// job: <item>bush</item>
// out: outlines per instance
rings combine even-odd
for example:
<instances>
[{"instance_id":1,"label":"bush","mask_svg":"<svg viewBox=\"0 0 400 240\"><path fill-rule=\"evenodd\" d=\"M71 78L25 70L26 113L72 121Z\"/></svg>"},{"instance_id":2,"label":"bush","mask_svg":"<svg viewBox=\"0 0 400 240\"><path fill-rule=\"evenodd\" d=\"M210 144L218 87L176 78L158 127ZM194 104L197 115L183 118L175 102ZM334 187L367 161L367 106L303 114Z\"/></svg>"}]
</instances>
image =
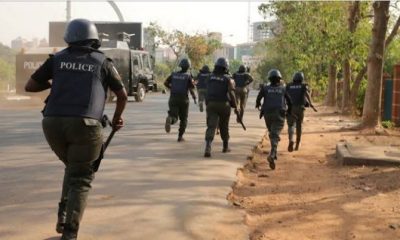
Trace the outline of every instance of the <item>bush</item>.
<instances>
[{"instance_id":1,"label":"bush","mask_svg":"<svg viewBox=\"0 0 400 240\"><path fill-rule=\"evenodd\" d=\"M393 122L389 120L387 121L382 121L381 123L382 127L389 129L391 129L395 127L395 126L394 122Z\"/></svg>"}]
</instances>

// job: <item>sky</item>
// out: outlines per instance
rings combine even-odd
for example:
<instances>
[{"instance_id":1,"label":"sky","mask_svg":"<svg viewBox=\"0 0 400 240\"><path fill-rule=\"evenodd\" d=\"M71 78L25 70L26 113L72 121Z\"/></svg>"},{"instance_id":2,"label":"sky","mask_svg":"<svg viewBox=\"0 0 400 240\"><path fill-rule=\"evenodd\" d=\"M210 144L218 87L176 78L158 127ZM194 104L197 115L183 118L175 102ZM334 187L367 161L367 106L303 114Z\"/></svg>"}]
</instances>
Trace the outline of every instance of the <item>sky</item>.
<instances>
[{"instance_id":1,"label":"sky","mask_svg":"<svg viewBox=\"0 0 400 240\"><path fill-rule=\"evenodd\" d=\"M251 22L262 21L263 17L258 12L257 7L262 3L259 1L226 1L222 2L206 1L180 1L176 2L168 1L149 1L145 2L133 1L115 1L127 22L142 22L145 27L151 22L156 22L167 30L178 29L189 33L217 31L223 33L223 41L232 44L242 43L247 41L247 30L248 8L250 3L250 16ZM48 21L65 21L66 17L66 1L6 1L0 0L0 42L6 45L10 46L12 40L20 36L29 40L35 37L40 39L44 38L48 39ZM72 1L72 18L85 18L95 21L118 21L118 17L110 5L105 1Z\"/></svg>"}]
</instances>

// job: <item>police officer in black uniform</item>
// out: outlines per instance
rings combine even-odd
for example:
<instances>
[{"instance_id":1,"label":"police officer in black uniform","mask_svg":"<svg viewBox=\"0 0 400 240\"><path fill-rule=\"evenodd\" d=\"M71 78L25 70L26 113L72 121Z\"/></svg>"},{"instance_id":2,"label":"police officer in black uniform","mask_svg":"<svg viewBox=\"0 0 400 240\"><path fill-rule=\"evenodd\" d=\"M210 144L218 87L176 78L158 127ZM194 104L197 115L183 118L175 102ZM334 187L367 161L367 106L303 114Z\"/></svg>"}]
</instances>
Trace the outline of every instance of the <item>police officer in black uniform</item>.
<instances>
[{"instance_id":1,"label":"police officer in black uniform","mask_svg":"<svg viewBox=\"0 0 400 240\"><path fill-rule=\"evenodd\" d=\"M293 136L294 138L294 131L296 128L296 141L295 150L298 150L300 144L302 132L302 125L304 117L304 113L305 107L313 107L309 93L309 89L307 84L303 83L304 79L304 75L303 72L296 72L293 77L292 82L288 84L286 88L289 95L292 101L293 105L292 110L292 114L287 116L288 132L289 142L288 149L289 153L293 151L294 143Z\"/></svg>"},{"instance_id":2,"label":"police officer in black uniform","mask_svg":"<svg viewBox=\"0 0 400 240\"><path fill-rule=\"evenodd\" d=\"M183 135L187 126L188 118L189 105L188 90L193 98L196 104L196 97L194 91L194 81L190 72L188 71L191 65L189 59L184 58L180 61L179 66L181 69L181 71L172 73L166 80L163 84L170 90L169 107L168 115L166 119L165 125L165 129L168 134L170 131L171 125L176 123L179 119L180 121L179 132L177 141L179 142L184 141Z\"/></svg>"},{"instance_id":3,"label":"police officer in black uniform","mask_svg":"<svg viewBox=\"0 0 400 240\"><path fill-rule=\"evenodd\" d=\"M207 90L207 83L211 73L209 68L208 65L204 65L200 71L199 72L196 79L196 86L198 93L198 100L199 108L200 112L203 112L203 104L206 96Z\"/></svg>"},{"instance_id":4,"label":"police officer in black uniform","mask_svg":"<svg viewBox=\"0 0 400 240\"><path fill-rule=\"evenodd\" d=\"M243 117L244 113L244 109L245 109L249 91L249 85L253 82L253 78L252 77L247 71L247 70L246 66L242 65L240 65L238 71L233 74L233 78L235 82L235 92L236 98L238 102L239 114L237 118L238 123Z\"/></svg>"},{"instance_id":5,"label":"police officer in black uniform","mask_svg":"<svg viewBox=\"0 0 400 240\"><path fill-rule=\"evenodd\" d=\"M264 99L261 111L264 117L267 128L269 133L269 137L271 146L271 150L269 155L267 159L269 163L271 169L275 169L275 162L277 159L277 149L280 139L279 135L284 126L284 124L286 113L289 115L291 114L291 100L288 94L284 85L281 81L282 77L280 71L276 69L273 69L268 72L268 77L270 84L263 86L260 90L256 100L256 108L260 108L261 104L261 100Z\"/></svg>"},{"instance_id":6,"label":"police officer in black uniform","mask_svg":"<svg viewBox=\"0 0 400 240\"><path fill-rule=\"evenodd\" d=\"M76 240L80 223L86 204L89 191L91 187L91 183L94 178L93 164L100 154L103 142L101 121L103 114L108 87L117 95L117 101L112 123L115 131L123 127L123 120L121 116L127 100L127 95L120 77L111 60L98 50L100 43L97 30L93 23L85 19L75 19L68 24L65 34L64 39L68 47L47 59L43 65L32 75L25 87L26 92L38 92L50 88L51 90L43 113L44 117L42 125L47 142L58 157L65 165L65 171L57 224L56 231L62 234L61 240Z\"/></svg>"},{"instance_id":7,"label":"police officer in black uniform","mask_svg":"<svg viewBox=\"0 0 400 240\"><path fill-rule=\"evenodd\" d=\"M206 109L207 115L207 128L205 136L206 144L204 157L211 157L211 145L214 138L217 125L220 130L220 135L223 142L223 147L222 152L226 153L230 151L229 144L229 121L232 107L238 112L236 102L234 91L235 89L233 80L228 73L229 64L226 58L218 58L207 85Z\"/></svg>"}]
</instances>

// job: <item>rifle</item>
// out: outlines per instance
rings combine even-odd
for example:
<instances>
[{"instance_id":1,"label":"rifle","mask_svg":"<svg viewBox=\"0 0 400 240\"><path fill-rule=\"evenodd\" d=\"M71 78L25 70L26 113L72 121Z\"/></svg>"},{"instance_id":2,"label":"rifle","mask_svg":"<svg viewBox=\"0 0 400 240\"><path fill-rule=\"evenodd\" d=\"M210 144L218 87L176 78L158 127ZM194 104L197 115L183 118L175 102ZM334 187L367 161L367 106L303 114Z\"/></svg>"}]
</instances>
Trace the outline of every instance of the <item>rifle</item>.
<instances>
[{"instance_id":1,"label":"rifle","mask_svg":"<svg viewBox=\"0 0 400 240\"><path fill-rule=\"evenodd\" d=\"M315 111L313 112L318 112L316 108L312 105L309 106Z\"/></svg>"},{"instance_id":2,"label":"rifle","mask_svg":"<svg viewBox=\"0 0 400 240\"><path fill-rule=\"evenodd\" d=\"M238 111L236 110L234 111L237 117L238 121L241 125L244 130L246 131L246 127L243 122L241 117L240 116Z\"/></svg>"},{"instance_id":3,"label":"rifle","mask_svg":"<svg viewBox=\"0 0 400 240\"><path fill-rule=\"evenodd\" d=\"M117 130L112 129L111 133L110 134L104 143L103 143L100 154L97 160L95 160L93 164L93 168L94 172L97 172L100 166L101 162L104 157L104 154L113 137ZM104 115L101 122L104 129L108 124L111 128L112 126L112 124L107 115Z\"/></svg>"}]
</instances>

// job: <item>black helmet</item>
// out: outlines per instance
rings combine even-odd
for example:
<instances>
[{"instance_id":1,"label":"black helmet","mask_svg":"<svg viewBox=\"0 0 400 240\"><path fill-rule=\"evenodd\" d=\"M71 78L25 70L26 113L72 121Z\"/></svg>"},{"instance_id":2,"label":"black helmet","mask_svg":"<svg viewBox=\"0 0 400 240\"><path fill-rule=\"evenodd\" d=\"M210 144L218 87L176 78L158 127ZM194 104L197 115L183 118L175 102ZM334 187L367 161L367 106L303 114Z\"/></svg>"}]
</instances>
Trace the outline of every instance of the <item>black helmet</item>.
<instances>
[{"instance_id":1,"label":"black helmet","mask_svg":"<svg viewBox=\"0 0 400 240\"><path fill-rule=\"evenodd\" d=\"M227 69L229 68L229 63L227 59L222 57L220 59L219 57L215 63L215 67L221 67Z\"/></svg>"},{"instance_id":2,"label":"black helmet","mask_svg":"<svg viewBox=\"0 0 400 240\"><path fill-rule=\"evenodd\" d=\"M241 66L240 64L238 71L241 72L245 72L246 70L246 66L242 64Z\"/></svg>"},{"instance_id":3,"label":"black helmet","mask_svg":"<svg viewBox=\"0 0 400 240\"><path fill-rule=\"evenodd\" d=\"M208 65L204 65L201 70L201 71L205 73L209 73L210 71L209 66Z\"/></svg>"},{"instance_id":4,"label":"black helmet","mask_svg":"<svg viewBox=\"0 0 400 240\"><path fill-rule=\"evenodd\" d=\"M185 58L184 58L180 61L179 66L180 67L183 69L186 69L190 68L191 64L189 59Z\"/></svg>"},{"instance_id":5,"label":"black helmet","mask_svg":"<svg viewBox=\"0 0 400 240\"><path fill-rule=\"evenodd\" d=\"M293 82L298 83L302 83L304 80L304 76L303 72L296 72L293 76Z\"/></svg>"},{"instance_id":6,"label":"black helmet","mask_svg":"<svg viewBox=\"0 0 400 240\"><path fill-rule=\"evenodd\" d=\"M95 25L91 21L84 19L73 19L68 25L65 32L64 38L65 42L69 44L72 43L79 42L87 40L95 40L99 43L99 38L97 29Z\"/></svg>"},{"instance_id":7,"label":"black helmet","mask_svg":"<svg viewBox=\"0 0 400 240\"><path fill-rule=\"evenodd\" d=\"M282 76L279 70L277 69L271 69L268 73L268 79L270 80L274 78L282 79Z\"/></svg>"}]
</instances>

